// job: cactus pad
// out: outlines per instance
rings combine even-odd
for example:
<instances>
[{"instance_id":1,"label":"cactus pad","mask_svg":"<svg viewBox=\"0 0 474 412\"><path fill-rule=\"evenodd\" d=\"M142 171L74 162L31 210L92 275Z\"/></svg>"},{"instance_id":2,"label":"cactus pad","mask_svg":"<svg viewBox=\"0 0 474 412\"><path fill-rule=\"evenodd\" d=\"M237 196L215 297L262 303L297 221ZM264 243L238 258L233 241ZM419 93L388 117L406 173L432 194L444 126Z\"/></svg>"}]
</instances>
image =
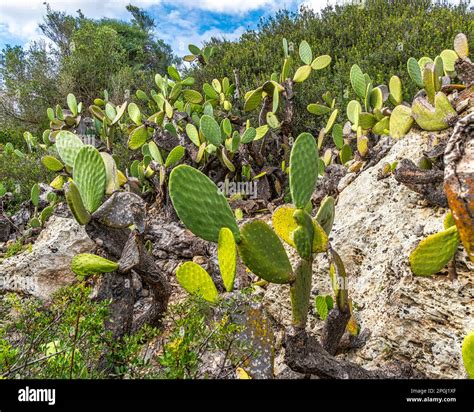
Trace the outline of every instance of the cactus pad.
<instances>
[{"instance_id":1,"label":"cactus pad","mask_svg":"<svg viewBox=\"0 0 474 412\"><path fill-rule=\"evenodd\" d=\"M272 221L273 229L281 239L291 246L295 247L291 233L297 228L297 224L293 217L293 215L296 209L295 207L287 205L282 205L275 210L272 216Z\"/></svg>"},{"instance_id":2,"label":"cactus pad","mask_svg":"<svg viewBox=\"0 0 474 412\"><path fill-rule=\"evenodd\" d=\"M179 266L176 272L177 279L181 286L190 294L196 294L208 301L212 303L216 302L218 298L218 292L209 274L199 265L193 262L186 262Z\"/></svg>"},{"instance_id":3,"label":"cactus pad","mask_svg":"<svg viewBox=\"0 0 474 412\"><path fill-rule=\"evenodd\" d=\"M407 67L408 73L411 78L416 84L418 87L422 88L424 87L423 80L420 67L417 61L417 60L412 57L408 59L407 63Z\"/></svg>"},{"instance_id":4,"label":"cactus pad","mask_svg":"<svg viewBox=\"0 0 474 412\"><path fill-rule=\"evenodd\" d=\"M408 132L411 128L413 124L412 111L409 107L403 105L399 105L394 108L391 115L389 125L390 133L393 138L398 139L404 137Z\"/></svg>"},{"instance_id":5,"label":"cactus pad","mask_svg":"<svg viewBox=\"0 0 474 412\"><path fill-rule=\"evenodd\" d=\"M452 107L446 95L441 92L435 94L434 103L434 107L426 101L426 99L420 97L415 99L412 105L412 109L413 117L418 125L424 130L429 131L439 131L448 128L454 121L457 117L457 112Z\"/></svg>"},{"instance_id":6,"label":"cactus pad","mask_svg":"<svg viewBox=\"0 0 474 412\"><path fill-rule=\"evenodd\" d=\"M80 194L78 189L76 185L72 181L64 185L65 195L66 200L71 211L77 222L82 225L86 225L90 221L91 217L89 213L86 209L84 205Z\"/></svg>"},{"instance_id":7,"label":"cactus pad","mask_svg":"<svg viewBox=\"0 0 474 412\"><path fill-rule=\"evenodd\" d=\"M424 276L428 276L438 272L453 258L457 250L460 240L458 232L455 226L453 226L443 231L432 235L431 235L421 241L416 248L411 254L409 259L412 271L415 275Z\"/></svg>"},{"instance_id":8,"label":"cactus pad","mask_svg":"<svg viewBox=\"0 0 474 412\"><path fill-rule=\"evenodd\" d=\"M362 71L358 65L354 64L351 68L350 73L350 78L351 84L353 88L356 93L360 98L364 99L367 90L365 77Z\"/></svg>"},{"instance_id":9,"label":"cactus pad","mask_svg":"<svg viewBox=\"0 0 474 412\"><path fill-rule=\"evenodd\" d=\"M316 220L321 226L327 234L328 236L332 228L335 216L335 201L332 196L328 196L323 199L316 215Z\"/></svg>"},{"instance_id":10,"label":"cactus pad","mask_svg":"<svg viewBox=\"0 0 474 412\"><path fill-rule=\"evenodd\" d=\"M464 366L470 378L474 380L474 331L470 331L466 336L463 341L462 346L462 355Z\"/></svg>"},{"instance_id":11,"label":"cactus pad","mask_svg":"<svg viewBox=\"0 0 474 412\"><path fill-rule=\"evenodd\" d=\"M464 33L460 33L455 37L454 42L454 49L460 59L467 58L469 54L469 50L468 41L466 36Z\"/></svg>"},{"instance_id":12,"label":"cactus pad","mask_svg":"<svg viewBox=\"0 0 474 412\"><path fill-rule=\"evenodd\" d=\"M74 167L74 161L79 151L84 145L81 139L76 135L70 132L66 131L59 131L55 138L55 145L59 155L65 164L70 167Z\"/></svg>"},{"instance_id":13,"label":"cactus pad","mask_svg":"<svg viewBox=\"0 0 474 412\"><path fill-rule=\"evenodd\" d=\"M105 192L108 196L120 188L119 180L115 161L111 155L105 152L101 152L100 154L104 162L105 167L106 171L106 187Z\"/></svg>"},{"instance_id":14,"label":"cactus pad","mask_svg":"<svg viewBox=\"0 0 474 412\"><path fill-rule=\"evenodd\" d=\"M73 172L73 178L78 188L85 207L91 214L93 212L99 207L102 202L106 185L106 170L104 162L99 152L92 146L87 145L81 148L76 157Z\"/></svg>"},{"instance_id":15,"label":"cactus pad","mask_svg":"<svg viewBox=\"0 0 474 412\"><path fill-rule=\"evenodd\" d=\"M225 227L220 230L219 236L217 253L218 255L218 261L221 274L224 285L227 291L231 292L233 289L236 271L236 245L232 231Z\"/></svg>"},{"instance_id":16,"label":"cactus pad","mask_svg":"<svg viewBox=\"0 0 474 412\"><path fill-rule=\"evenodd\" d=\"M96 255L92 254L85 253L83 254L79 254L73 257L71 264L71 268L74 273L80 277L84 277L88 275L100 273L107 273L112 272L118 269L119 265L117 263Z\"/></svg>"},{"instance_id":17,"label":"cactus pad","mask_svg":"<svg viewBox=\"0 0 474 412\"><path fill-rule=\"evenodd\" d=\"M301 259L298 263L296 270L296 277L290 289L290 293L292 308L293 325L299 328L304 328L306 323L310 302L311 285L312 275L312 266L310 261Z\"/></svg>"},{"instance_id":18,"label":"cactus pad","mask_svg":"<svg viewBox=\"0 0 474 412\"><path fill-rule=\"evenodd\" d=\"M200 120L200 129L203 135L208 142L216 146L220 145L222 142L221 130L219 125L215 119L211 116L207 115L203 115Z\"/></svg>"},{"instance_id":19,"label":"cactus pad","mask_svg":"<svg viewBox=\"0 0 474 412\"><path fill-rule=\"evenodd\" d=\"M47 155L42 158L42 162L45 167L49 170L56 172L61 171L64 167L64 165L56 158L52 156L48 155Z\"/></svg>"},{"instance_id":20,"label":"cactus pad","mask_svg":"<svg viewBox=\"0 0 474 412\"><path fill-rule=\"evenodd\" d=\"M299 67L295 73L293 79L294 82L299 83L304 82L310 75L312 70L311 65L304 65L300 67Z\"/></svg>"},{"instance_id":21,"label":"cactus pad","mask_svg":"<svg viewBox=\"0 0 474 412\"><path fill-rule=\"evenodd\" d=\"M232 232L236 241L239 242L240 238L240 233L235 218L229 205L225 197L211 180L201 172L187 165L180 165L173 169L170 175L169 189L170 196L174 207L179 217L187 228L202 239L214 242L218 242L219 232L222 227L228 227Z\"/></svg>"},{"instance_id":22,"label":"cactus pad","mask_svg":"<svg viewBox=\"0 0 474 412\"><path fill-rule=\"evenodd\" d=\"M292 149L290 157L290 188L293 202L297 208L304 208L310 200L315 187L318 175L318 152L316 143L314 137L308 133L302 133L297 138Z\"/></svg>"},{"instance_id":23,"label":"cactus pad","mask_svg":"<svg viewBox=\"0 0 474 412\"><path fill-rule=\"evenodd\" d=\"M283 246L279 238L265 222L256 220L244 225L241 231L241 241L238 245L239 253L244 263L254 274L267 281L273 283L290 283L293 279L292 268L290 262Z\"/></svg>"}]
</instances>

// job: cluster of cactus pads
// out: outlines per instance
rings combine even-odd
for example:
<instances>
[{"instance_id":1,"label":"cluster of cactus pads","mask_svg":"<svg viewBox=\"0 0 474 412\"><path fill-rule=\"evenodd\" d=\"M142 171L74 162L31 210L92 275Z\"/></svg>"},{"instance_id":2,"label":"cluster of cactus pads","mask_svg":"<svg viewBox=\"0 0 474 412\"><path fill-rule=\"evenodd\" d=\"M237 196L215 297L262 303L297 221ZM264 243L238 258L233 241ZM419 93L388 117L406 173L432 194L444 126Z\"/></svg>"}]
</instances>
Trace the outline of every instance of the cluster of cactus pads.
<instances>
[{"instance_id":1,"label":"cluster of cactus pads","mask_svg":"<svg viewBox=\"0 0 474 412\"><path fill-rule=\"evenodd\" d=\"M334 218L334 199L329 197L322 204L314 219L307 211L318 176L318 152L315 138L310 133L302 133L296 140L291 152L290 163L290 190L294 205L284 205L276 209L272 219L273 229L263 220L254 220L247 222L240 228L225 197L211 180L199 171L187 165L180 165L171 172L169 188L172 202L179 217L188 229L201 238L218 244L218 260L225 286L228 291L232 290L236 264L236 248L245 266L258 277L270 283L290 285L290 289L294 326L304 328L309 307L311 286L313 254L329 252L335 257L334 275L346 276L341 260L330 247L328 237ZM217 297L217 291L209 275L198 265L192 262L186 262L177 269L178 280L184 288L190 292L198 293L208 300L214 301ZM298 258L297 266L293 268L283 245L282 240L297 250ZM342 287L338 294L338 301L346 310L347 306L347 291Z\"/></svg>"}]
</instances>

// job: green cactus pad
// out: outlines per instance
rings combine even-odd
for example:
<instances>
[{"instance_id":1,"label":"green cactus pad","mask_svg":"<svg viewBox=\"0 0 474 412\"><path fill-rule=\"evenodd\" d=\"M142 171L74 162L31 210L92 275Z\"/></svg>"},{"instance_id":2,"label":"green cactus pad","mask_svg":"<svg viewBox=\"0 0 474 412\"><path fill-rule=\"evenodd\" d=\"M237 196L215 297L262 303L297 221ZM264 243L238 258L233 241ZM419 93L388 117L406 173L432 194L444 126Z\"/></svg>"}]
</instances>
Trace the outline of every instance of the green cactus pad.
<instances>
[{"instance_id":1,"label":"green cactus pad","mask_svg":"<svg viewBox=\"0 0 474 412\"><path fill-rule=\"evenodd\" d=\"M197 129L193 124L189 123L186 126L186 132L188 136L192 143L194 143L198 148L200 145L199 133Z\"/></svg>"},{"instance_id":2,"label":"green cactus pad","mask_svg":"<svg viewBox=\"0 0 474 412\"><path fill-rule=\"evenodd\" d=\"M130 133L128 141L128 147L132 150L136 150L138 149L145 144L148 138L148 134L147 127L144 125L140 125L142 126L137 127Z\"/></svg>"},{"instance_id":3,"label":"green cactus pad","mask_svg":"<svg viewBox=\"0 0 474 412\"><path fill-rule=\"evenodd\" d=\"M69 207L73 215L78 223L82 225L86 225L90 221L91 217L89 213L85 207L78 189L76 185L72 181L64 184L65 196L66 200Z\"/></svg>"},{"instance_id":4,"label":"green cactus pad","mask_svg":"<svg viewBox=\"0 0 474 412\"><path fill-rule=\"evenodd\" d=\"M445 229L449 229L450 227L455 226L455 221L453 216L451 212L448 212L445 217L443 223L443 225Z\"/></svg>"},{"instance_id":5,"label":"green cactus pad","mask_svg":"<svg viewBox=\"0 0 474 412\"><path fill-rule=\"evenodd\" d=\"M236 271L236 243L232 231L224 227L220 231L219 236L217 253L218 255L218 261L222 279L225 287L228 292L231 292L233 289Z\"/></svg>"},{"instance_id":6,"label":"green cactus pad","mask_svg":"<svg viewBox=\"0 0 474 412\"><path fill-rule=\"evenodd\" d=\"M166 159L165 166L166 168L171 167L175 165L184 157L185 153L185 148L182 146L178 145L171 150Z\"/></svg>"},{"instance_id":7,"label":"green cactus pad","mask_svg":"<svg viewBox=\"0 0 474 412\"><path fill-rule=\"evenodd\" d=\"M136 104L134 103L130 103L128 106L128 113L131 119L136 125L140 126L142 123L141 119L142 117L140 110Z\"/></svg>"},{"instance_id":8,"label":"green cactus pad","mask_svg":"<svg viewBox=\"0 0 474 412\"><path fill-rule=\"evenodd\" d=\"M262 99L263 90L260 86L258 89L248 92L245 96L244 111L251 111L257 108L260 104Z\"/></svg>"},{"instance_id":9,"label":"green cactus pad","mask_svg":"<svg viewBox=\"0 0 474 412\"><path fill-rule=\"evenodd\" d=\"M453 50L446 49L441 52L440 55L442 59L445 72L447 73L451 73L455 72L455 66L454 68L455 63L458 58L458 57L457 53Z\"/></svg>"},{"instance_id":10,"label":"green cactus pad","mask_svg":"<svg viewBox=\"0 0 474 412\"><path fill-rule=\"evenodd\" d=\"M196 294L208 301L212 303L216 302L218 298L218 292L210 276L207 271L197 264L193 262L186 262L179 266L176 272L177 279L181 286L190 294Z\"/></svg>"},{"instance_id":11,"label":"green cactus pad","mask_svg":"<svg viewBox=\"0 0 474 412\"><path fill-rule=\"evenodd\" d=\"M222 139L221 130L219 125L215 119L211 116L207 115L203 115L200 120L200 129L203 135L208 142L216 146L220 145L222 143Z\"/></svg>"},{"instance_id":12,"label":"green cactus pad","mask_svg":"<svg viewBox=\"0 0 474 412\"><path fill-rule=\"evenodd\" d=\"M307 107L308 112L312 114L318 115L324 115L330 112L331 112L331 108L320 104L315 103L313 104L309 104Z\"/></svg>"},{"instance_id":13,"label":"green cactus pad","mask_svg":"<svg viewBox=\"0 0 474 412\"><path fill-rule=\"evenodd\" d=\"M432 104L434 103L434 97L436 92L435 69L433 63L427 63L424 68L422 74L424 87L428 101Z\"/></svg>"},{"instance_id":14,"label":"green cactus pad","mask_svg":"<svg viewBox=\"0 0 474 412\"><path fill-rule=\"evenodd\" d=\"M438 131L446 129L453 123L457 116L457 112L452 107L446 95L441 92L435 94L434 107L421 97L415 99L412 105L412 111L413 117L418 125L424 130L429 131Z\"/></svg>"},{"instance_id":15,"label":"green cactus pad","mask_svg":"<svg viewBox=\"0 0 474 412\"><path fill-rule=\"evenodd\" d=\"M463 341L462 346L462 355L464 366L470 378L474 380L474 331L470 331L466 336Z\"/></svg>"},{"instance_id":16,"label":"green cactus pad","mask_svg":"<svg viewBox=\"0 0 474 412\"><path fill-rule=\"evenodd\" d=\"M186 101L190 103L197 104L201 103L203 99L203 96L197 91L189 89L190 90L184 90L183 92L183 96Z\"/></svg>"},{"instance_id":17,"label":"green cactus pad","mask_svg":"<svg viewBox=\"0 0 474 412\"><path fill-rule=\"evenodd\" d=\"M362 108L360 104L357 100L351 100L347 105L346 111L347 115L348 118L351 123L356 124L358 123L359 114L362 112Z\"/></svg>"},{"instance_id":18,"label":"green cactus pad","mask_svg":"<svg viewBox=\"0 0 474 412\"><path fill-rule=\"evenodd\" d=\"M247 144L253 141L255 138L257 134L257 132L255 128L249 127L251 128L247 128L241 137L241 143L246 144Z\"/></svg>"},{"instance_id":19,"label":"green cactus pad","mask_svg":"<svg viewBox=\"0 0 474 412\"><path fill-rule=\"evenodd\" d=\"M101 152L100 154L104 163L106 171L106 185L105 192L108 196L120 188L119 180L118 178L117 167L115 161L111 155L105 152Z\"/></svg>"},{"instance_id":20,"label":"green cactus pad","mask_svg":"<svg viewBox=\"0 0 474 412\"><path fill-rule=\"evenodd\" d=\"M55 138L55 145L59 155L65 164L70 167L74 167L74 161L79 151L84 145L81 139L76 135L68 131L59 131Z\"/></svg>"},{"instance_id":21,"label":"green cactus pad","mask_svg":"<svg viewBox=\"0 0 474 412\"><path fill-rule=\"evenodd\" d=\"M354 90L358 96L362 99L364 99L366 94L367 89L366 80L364 75L362 71L358 65L354 64L351 68L350 73L350 78L351 84Z\"/></svg>"},{"instance_id":22,"label":"green cactus pad","mask_svg":"<svg viewBox=\"0 0 474 412\"><path fill-rule=\"evenodd\" d=\"M340 160L343 165L350 161L352 159L353 155L353 153L350 145L348 144L344 144L339 153Z\"/></svg>"},{"instance_id":23,"label":"green cactus pad","mask_svg":"<svg viewBox=\"0 0 474 412\"><path fill-rule=\"evenodd\" d=\"M322 201L315 218L318 223L319 223L328 236L330 232L331 232L335 216L335 199L331 196L327 196Z\"/></svg>"},{"instance_id":24,"label":"green cactus pad","mask_svg":"<svg viewBox=\"0 0 474 412\"><path fill-rule=\"evenodd\" d=\"M202 239L214 242L218 242L219 232L222 227L226 227L231 230L237 242L240 240L240 233L235 218L229 205L225 197L211 180L201 172L187 165L179 165L170 173L169 188L170 196L174 207L179 217L187 228Z\"/></svg>"},{"instance_id":25,"label":"green cactus pad","mask_svg":"<svg viewBox=\"0 0 474 412\"><path fill-rule=\"evenodd\" d=\"M293 217L298 226L291 234L294 243L297 251L300 257L304 259L310 259L312 254L312 245L314 234L314 227L313 222L310 215L301 209L296 209L293 215Z\"/></svg>"},{"instance_id":26,"label":"green cactus pad","mask_svg":"<svg viewBox=\"0 0 474 412\"><path fill-rule=\"evenodd\" d=\"M81 277L86 277L84 276L100 273L109 273L117 270L119 266L118 263L109 260L99 256L92 254L85 253L83 254L79 254L73 257L71 264L71 268L73 272L77 275Z\"/></svg>"},{"instance_id":27,"label":"green cactus pad","mask_svg":"<svg viewBox=\"0 0 474 412\"><path fill-rule=\"evenodd\" d=\"M420 67L417 61L417 60L412 57L408 59L407 63L407 67L408 73L411 79L415 82L418 87L422 88L424 87L422 75Z\"/></svg>"},{"instance_id":28,"label":"green cactus pad","mask_svg":"<svg viewBox=\"0 0 474 412\"><path fill-rule=\"evenodd\" d=\"M293 146L290 157L290 189L293 201L297 208L304 208L310 200L316 184L318 175L318 149L314 137L308 133L302 133L297 138Z\"/></svg>"},{"instance_id":29,"label":"green cactus pad","mask_svg":"<svg viewBox=\"0 0 474 412\"><path fill-rule=\"evenodd\" d=\"M291 282L293 278L292 268L290 262L283 246L280 240L273 230L264 222L259 220L255 220L244 225L241 231L241 241L238 245L239 253L245 265L256 275L269 282L282 284Z\"/></svg>"},{"instance_id":30,"label":"green cactus pad","mask_svg":"<svg viewBox=\"0 0 474 412\"><path fill-rule=\"evenodd\" d=\"M106 170L104 162L99 152L93 146L85 145L78 153L75 160L73 172L73 178L78 188L85 207L88 212L92 213L99 207L102 202L105 191L106 183L107 179L106 174Z\"/></svg>"},{"instance_id":31,"label":"green cactus pad","mask_svg":"<svg viewBox=\"0 0 474 412\"><path fill-rule=\"evenodd\" d=\"M310 304L311 285L312 277L312 267L311 262L303 259L301 259L298 263L296 270L296 278L290 288L290 296L291 298L293 323L295 327L304 328L306 324L307 316Z\"/></svg>"},{"instance_id":32,"label":"green cactus pad","mask_svg":"<svg viewBox=\"0 0 474 412\"><path fill-rule=\"evenodd\" d=\"M416 248L411 254L409 259L412 271L415 275L424 276L428 276L439 272L453 257L457 250L459 244L460 238L456 227L454 226L441 232L429 236L421 241Z\"/></svg>"},{"instance_id":33,"label":"green cactus pad","mask_svg":"<svg viewBox=\"0 0 474 412\"><path fill-rule=\"evenodd\" d=\"M395 107L391 114L389 123L390 133L393 138L398 139L404 137L408 132L411 128L413 124L412 111L408 106L400 105Z\"/></svg>"},{"instance_id":34,"label":"green cactus pad","mask_svg":"<svg viewBox=\"0 0 474 412\"><path fill-rule=\"evenodd\" d=\"M314 228L313 236L312 253L322 253L327 251L329 243L329 239L324 229L317 220L313 220L313 224Z\"/></svg>"},{"instance_id":35,"label":"green cactus pad","mask_svg":"<svg viewBox=\"0 0 474 412\"><path fill-rule=\"evenodd\" d=\"M56 172L61 171L64 167L64 165L56 158L52 156L48 155L46 155L41 160L44 166L49 170Z\"/></svg>"},{"instance_id":36,"label":"green cactus pad","mask_svg":"<svg viewBox=\"0 0 474 412\"><path fill-rule=\"evenodd\" d=\"M331 114L328 120L324 129L325 133L329 133L331 130L337 118L338 114L338 109L335 109Z\"/></svg>"},{"instance_id":37,"label":"green cactus pad","mask_svg":"<svg viewBox=\"0 0 474 412\"><path fill-rule=\"evenodd\" d=\"M299 48L299 54L300 58L306 65L310 65L312 61L312 51L310 46L307 41L304 40L300 42Z\"/></svg>"}]
</instances>

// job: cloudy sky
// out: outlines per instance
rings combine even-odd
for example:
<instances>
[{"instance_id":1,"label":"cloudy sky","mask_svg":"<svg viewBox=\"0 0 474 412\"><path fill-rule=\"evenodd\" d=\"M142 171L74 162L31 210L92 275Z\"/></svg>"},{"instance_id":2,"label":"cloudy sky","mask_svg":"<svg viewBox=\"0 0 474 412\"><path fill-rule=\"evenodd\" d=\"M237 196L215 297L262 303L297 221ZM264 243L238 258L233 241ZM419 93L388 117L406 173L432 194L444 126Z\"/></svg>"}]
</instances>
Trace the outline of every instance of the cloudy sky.
<instances>
[{"instance_id":1,"label":"cloudy sky","mask_svg":"<svg viewBox=\"0 0 474 412\"><path fill-rule=\"evenodd\" d=\"M125 19L129 19L129 13L125 10L125 6L130 3L141 7L148 11L155 19L157 26L157 36L163 39L170 44L177 55L181 56L187 53L187 44L192 43L200 46L202 42L213 36L222 37L232 40L237 38L248 28L256 28L260 17L269 15L282 8L296 10L304 3L317 10L329 3L334 3L338 0L171 0L47 0L52 8L74 14L79 8L88 17L98 18L103 17ZM24 45L31 41L41 38L41 34L38 28L38 23L42 21L45 10L44 0L0 0L0 50L5 44L18 45Z\"/></svg>"}]
</instances>

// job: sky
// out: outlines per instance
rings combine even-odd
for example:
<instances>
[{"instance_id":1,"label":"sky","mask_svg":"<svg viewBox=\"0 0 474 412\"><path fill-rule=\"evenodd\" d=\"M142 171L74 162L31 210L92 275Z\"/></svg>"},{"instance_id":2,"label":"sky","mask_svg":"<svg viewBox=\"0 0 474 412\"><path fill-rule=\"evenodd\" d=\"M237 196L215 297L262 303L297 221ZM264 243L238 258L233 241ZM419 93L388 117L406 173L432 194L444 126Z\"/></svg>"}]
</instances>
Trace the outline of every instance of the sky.
<instances>
[{"instance_id":1,"label":"sky","mask_svg":"<svg viewBox=\"0 0 474 412\"><path fill-rule=\"evenodd\" d=\"M87 17L96 18L106 17L130 20L130 14L126 11L125 6L130 3L145 9L155 20L157 26L156 35L172 46L173 52L179 56L187 54L187 45L191 43L201 46L202 42L212 37L224 37L229 40L237 40L246 29L253 29L257 27L260 18L271 15L281 8L296 11L303 4L316 10L320 9L329 3L333 4L338 0L171 0L47 0L53 10L60 10L74 15L79 8ZM44 0L0 0L0 50L7 44L26 46L29 42L43 38L37 24L42 22L45 11Z\"/></svg>"}]
</instances>

